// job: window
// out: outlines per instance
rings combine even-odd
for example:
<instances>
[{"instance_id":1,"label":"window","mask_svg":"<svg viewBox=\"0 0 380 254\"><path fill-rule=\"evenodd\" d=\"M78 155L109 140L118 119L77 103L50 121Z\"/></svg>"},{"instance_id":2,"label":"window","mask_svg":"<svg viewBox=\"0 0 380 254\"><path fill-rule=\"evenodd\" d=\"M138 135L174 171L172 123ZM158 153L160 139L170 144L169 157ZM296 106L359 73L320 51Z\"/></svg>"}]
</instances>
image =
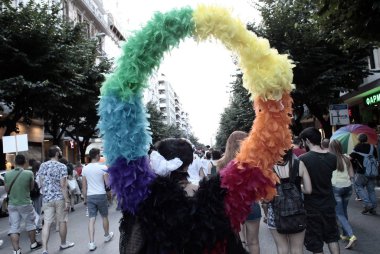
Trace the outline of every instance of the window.
<instances>
[{"instance_id":1,"label":"window","mask_svg":"<svg viewBox=\"0 0 380 254\"><path fill-rule=\"evenodd\" d=\"M374 52L373 49L369 57L370 70L371 69L376 69L375 59L374 54Z\"/></svg>"},{"instance_id":2,"label":"window","mask_svg":"<svg viewBox=\"0 0 380 254\"><path fill-rule=\"evenodd\" d=\"M77 18L76 21L78 22L82 22L82 15L78 10L77 14Z\"/></svg>"}]
</instances>

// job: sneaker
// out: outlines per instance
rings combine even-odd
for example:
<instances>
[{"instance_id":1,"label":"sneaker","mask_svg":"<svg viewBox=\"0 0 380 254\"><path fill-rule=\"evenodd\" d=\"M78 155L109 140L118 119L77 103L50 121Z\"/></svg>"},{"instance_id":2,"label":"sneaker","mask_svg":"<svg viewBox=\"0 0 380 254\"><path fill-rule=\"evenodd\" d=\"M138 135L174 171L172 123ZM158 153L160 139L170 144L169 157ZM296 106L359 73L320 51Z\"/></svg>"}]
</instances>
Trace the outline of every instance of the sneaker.
<instances>
[{"instance_id":1,"label":"sneaker","mask_svg":"<svg viewBox=\"0 0 380 254\"><path fill-rule=\"evenodd\" d=\"M66 241L66 243L62 245L60 245L60 250L62 250L73 247L75 244L72 242L70 242Z\"/></svg>"},{"instance_id":2,"label":"sneaker","mask_svg":"<svg viewBox=\"0 0 380 254\"><path fill-rule=\"evenodd\" d=\"M349 241L350 237L348 236L340 235L340 239L343 241Z\"/></svg>"},{"instance_id":3,"label":"sneaker","mask_svg":"<svg viewBox=\"0 0 380 254\"><path fill-rule=\"evenodd\" d=\"M109 232L108 236L105 236L105 242L107 242L111 241L112 237L113 239L114 233L113 232Z\"/></svg>"},{"instance_id":4,"label":"sneaker","mask_svg":"<svg viewBox=\"0 0 380 254\"><path fill-rule=\"evenodd\" d=\"M357 198L356 196L355 201L362 201L362 199L358 197Z\"/></svg>"},{"instance_id":5,"label":"sneaker","mask_svg":"<svg viewBox=\"0 0 380 254\"><path fill-rule=\"evenodd\" d=\"M22 254L21 251L21 249L16 250L18 251L13 250L13 254Z\"/></svg>"},{"instance_id":6,"label":"sneaker","mask_svg":"<svg viewBox=\"0 0 380 254\"><path fill-rule=\"evenodd\" d=\"M88 242L88 247L90 251L94 251L97 247L94 242L90 242L89 244Z\"/></svg>"},{"instance_id":7,"label":"sneaker","mask_svg":"<svg viewBox=\"0 0 380 254\"><path fill-rule=\"evenodd\" d=\"M371 209L370 209L369 213L373 215L376 215L377 213L375 209L373 208Z\"/></svg>"},{"instance_id":8,"label":"sneaker","mask_svg":"<svg viewBox=\"0 0 380 254\"><path fill-rule=\"evenodd\" d=\"M30 245L30 249L33 251L34 250L40 249L42 247L42 243L36 241L35 243L34 241L34 243Z\"/></svg>"},{"instance_id":9,"label":"sneaker","mask_svg":"<svg viewBox=\"0 0 380 254\"><path fill-rule=\"evenodd\" d=\"M41 253L43 254L48 254L48 250L47 252L46 250Z\"/></svg>"},{"instance_id":10,"label":"sneaker","mask_svg":"<svg viewBox=\"0 0 380 254\"><path fill-rule=\"evenodd\" d=\"M0 248L3 244L3 240L0 240Z\"/></svg>"},{"instance_id":11,"label":"sneaker","mask_svg":"<svg viewBox=\"0 0 380 254\"><path fill-rule=\"evenodd\" d=\"M364 207L364 208L361 213L363 214L367 214L371 209L370 207Z\"/></svg>"},{"instance_id":12,"label":"sneaker","mask_svg":"<svg viewBox=\"0 0 380 254\"><path fill-rule=\"evenodd\" d=\"M357 240L356 236L352 235L349 239L349 241L347 245L346 244L345 249L349 249L353 247L355 244Z\"/></svg>"}]
</instances>

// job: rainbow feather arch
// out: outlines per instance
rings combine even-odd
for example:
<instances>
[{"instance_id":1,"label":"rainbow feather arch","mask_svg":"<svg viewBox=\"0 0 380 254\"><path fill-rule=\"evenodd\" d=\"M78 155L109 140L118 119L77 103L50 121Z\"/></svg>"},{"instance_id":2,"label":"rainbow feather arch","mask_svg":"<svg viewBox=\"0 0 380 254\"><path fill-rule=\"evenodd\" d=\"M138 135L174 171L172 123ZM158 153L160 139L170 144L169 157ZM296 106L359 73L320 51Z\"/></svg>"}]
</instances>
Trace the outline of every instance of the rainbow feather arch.
<instances>
[{"instance_id":1,"label":"rainbow feather arch","mask_svg":"<svg viewBox=\"0 0 380 254\"><path fill-rule=\"evenodd\" d=\"M147 161L147 153L151 139L148 122L142 99L142 93L149 77L159 66L165 52L179 45L182 40L192 36L195 40L200 41L213 37L221 41L226 47L238 56L240 67L244 74L244 87L253 95L255 102L256 118L249 136L242 144L241 151L236 157L221 173L221 186L227 190L225 201L225 210L234 229L238 230L248 214L251 203L262 198L271 199L275 193L275 184L277 180L271 169L291 143L291 134L289 128L292 102L289 94L294 87L292 83L292 71L293 65L286 55L281 55L274 49L270 48L269 42L246 30L245 25L240 21L232 17L228 10L219 7L200 5L194 10L189 7L173 10L166 13L158 13L140 30L134 33L123 47L124 54L120 57L116 70L106 80L101 89L101 97L98 108L100 117L99 127L104 143L104 150L109 166L111 186L117 195L122 209L133 214L137 211L139 204L148 197L150 184L155 178Z\"/></svg>"}]
</instances>

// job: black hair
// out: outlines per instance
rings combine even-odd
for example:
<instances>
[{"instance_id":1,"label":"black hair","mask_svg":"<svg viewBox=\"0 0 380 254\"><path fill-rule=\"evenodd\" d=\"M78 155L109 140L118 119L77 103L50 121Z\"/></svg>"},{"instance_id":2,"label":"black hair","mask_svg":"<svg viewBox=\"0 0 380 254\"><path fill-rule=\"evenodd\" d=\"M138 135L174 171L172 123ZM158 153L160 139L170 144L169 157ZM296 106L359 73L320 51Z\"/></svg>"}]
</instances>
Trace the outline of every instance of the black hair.
<instances>
[{"instance_id":1,"label":"black hair","mask_svg":"<svg viewBox=\"0 0 380 254\"><path fill-rule=\"evenodd\" d=\"M55 154L60 152L60 148L56 145L54 145L50 147L48 151L48 157L51 158L55 157L57 155Z\"/></svg>"},{"instance_id":2,"label":"black hair","mask_svg":"<svg viewBox=\"0 0 380 254\"><path fill-rule=\"evenodd\" d=\"M210 160L211 158L211 153L210 152L206 152L206 159Z\"/></svg>"},{"instance_id":3,"label":"black hair","mask_svg":"<svg viewBox=\"0 0 380 254\"><path fill-rule=\"evenodd\" d=\"M179 158L183 163L178 169L171 172L170 177L172 179L176 182L180 183L186 182L189 175L186 171L182 170L192 163L193 159L193 151L192 146L187 140L179 138L168 138L160 141L156 144L157 150L166 160L170 160L175 158Z\"/></svg>"},{"instance_id":4,"label":"black hair","mask_svg":"<svg viewBox=\"0 0 380 254\"><path fill-rule=\"evenodd\" d=\"M20 154L17 154L19 155L16 155L15 160L15 165L17 166L21 166L25 165L26 161L26 159L24 155Z\"/></svg>"},{"instance_id":5,"label":"black hair","mask_svg":"<svg viewBox=\"0 0 380 254\"><path fill-rule=\"evenodd\" d=\"M301 138L297 136L293 137L292 143L299 146L303 143L301 143Z\"/></svg>"},{"instance_id":6,"label":"black hair","mask_svg":"<svg viewBox=\"0 0 380 254\"><path fill-rule=\"evenodd\" d=\"M317 145L320 146L321 144L321 134L316 128L312 127L307 127L309 128L305 128L300 134L299 137L305 142L307 138L313 145Z\"/></svg>"},{"instance_id":7,"label":"black hair","mask_svg":"<svg viewBox=\"0 0 380 254\"><path fill-rule=\"evenodd\" d=\"M180 159L183 163L181 167L176 170L181 170L191 164L193 160L193 151L192 147L190 143L184 139L178 138L168 138L160 141L156 144L157 150L166 160L170 160L176 158L176 157Z\"/></svg>"},{"instance_id":8,"label":"black hair","mask_svg":"<svg viewBox=\"0 0 380 254\"><path fill-rule=\"evenodd\" d=\"M65 158L60 158L58 161L63 164L66 165L68 164L68 160Z\"/></svg>"},{"instance_id":9,"label":"black hair","mask_svg":"<svg viewBox=\"0 0 380 254\"><path fill-rule=\"evenodd\" d=\"M90 159L96 159L97 156L100 155L100 149L96 148L92 148L89 152L89 155Z\"/></svg>"},{"instance_id":10,"label":"black hair","mask_svg":"<svg viewBox=\"0 0 380 254\"><path fill-rule=\"evenodd\" d=\"M358 139L360 143L366 143L368 140L368 138L366 134L362 133L358 135Z\"/></svg>"},{"instance_id":11,"label":"black hair","mask_svg":"<svg viewBox=\"0 0 380 254\"><path fill-rule=\"evenodd\" d=\"M213 150L211 154L212 158L212 160L219 160L222 156L220 151L218 150Z\"/></svg>"},{"instance_id":12,"label":"black hair","mask_svg":"<svg viewBox=\"0 0 380 254\"><path fill-rule=\"evenodd\" d=\"M41 163L41 162L36 160L32 165L32 171L34 174L35 176L38 171L40 167Z\"/></svg>"},{"instance_id":13,"label":"black hair","mask_svg":"<svg viewBox=\"0 0 380 254\"><path fill-rule=\"evenodd\" d=\"M36 161L35 159L30 159L29 158L28 163L31 168Z\"/></svg>"},{"instance_id":14,"label":"black hair","mask_svg":"<svg viewBox=\"0 0 380 254\"><path fill-rule=\"evenodd\" d=\"M74 167L72 163L67 163L66 168L67 166L67 172L69 176L73 176Z\"/></svg>"}]
</instances>

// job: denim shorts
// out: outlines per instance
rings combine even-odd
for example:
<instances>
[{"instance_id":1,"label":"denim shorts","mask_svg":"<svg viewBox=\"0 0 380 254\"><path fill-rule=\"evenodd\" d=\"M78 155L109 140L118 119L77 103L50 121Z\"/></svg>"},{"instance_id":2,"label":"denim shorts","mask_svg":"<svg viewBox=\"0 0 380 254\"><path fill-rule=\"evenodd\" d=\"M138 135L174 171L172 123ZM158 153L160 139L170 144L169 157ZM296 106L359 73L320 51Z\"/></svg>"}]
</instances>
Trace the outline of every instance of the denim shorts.
<instances>
[{"instance_id":1,"label":"denim shorts","mask_svg":"<svg viewBox=\"0 0 380 254\"><path fill-rule=\"evenodd\" d=\"M35 220L35 213L32 204L28 205L22 205L18 206L10 205L8 206L9 218L10 230L9 228L8 234L20 234L21 230L20 228L21 220L21 219L25 220L25 227L26 231L31 231L36 229Z\"/></svg>"},{"instance_id":2,"label":"denim shorts","mask_svg":"<svg viewBox=\"0 0 380 254\"><path fill-rule=\"evenodd\" d=\"M105 194L101 194L99 195L93 195L87 196L87 205L89 214L89 218L92 218L97 216L97 212L99 211L99 212L102 217L107 217L108 215L108 202L107 195Z\"/></svg>"},{"instance_id":3,"label":"denim shorts","mask_svg":"<svg viewBox=\"0 0 380 254\"><path fill-rule=\"evenodd\" d=\"M258 220L262 217L261 213L261 209L259 204L255 202L256 203L252 204L250 213L247 218L246 220L249 221L254 221Z\"/></svg>"}]
</instances>

